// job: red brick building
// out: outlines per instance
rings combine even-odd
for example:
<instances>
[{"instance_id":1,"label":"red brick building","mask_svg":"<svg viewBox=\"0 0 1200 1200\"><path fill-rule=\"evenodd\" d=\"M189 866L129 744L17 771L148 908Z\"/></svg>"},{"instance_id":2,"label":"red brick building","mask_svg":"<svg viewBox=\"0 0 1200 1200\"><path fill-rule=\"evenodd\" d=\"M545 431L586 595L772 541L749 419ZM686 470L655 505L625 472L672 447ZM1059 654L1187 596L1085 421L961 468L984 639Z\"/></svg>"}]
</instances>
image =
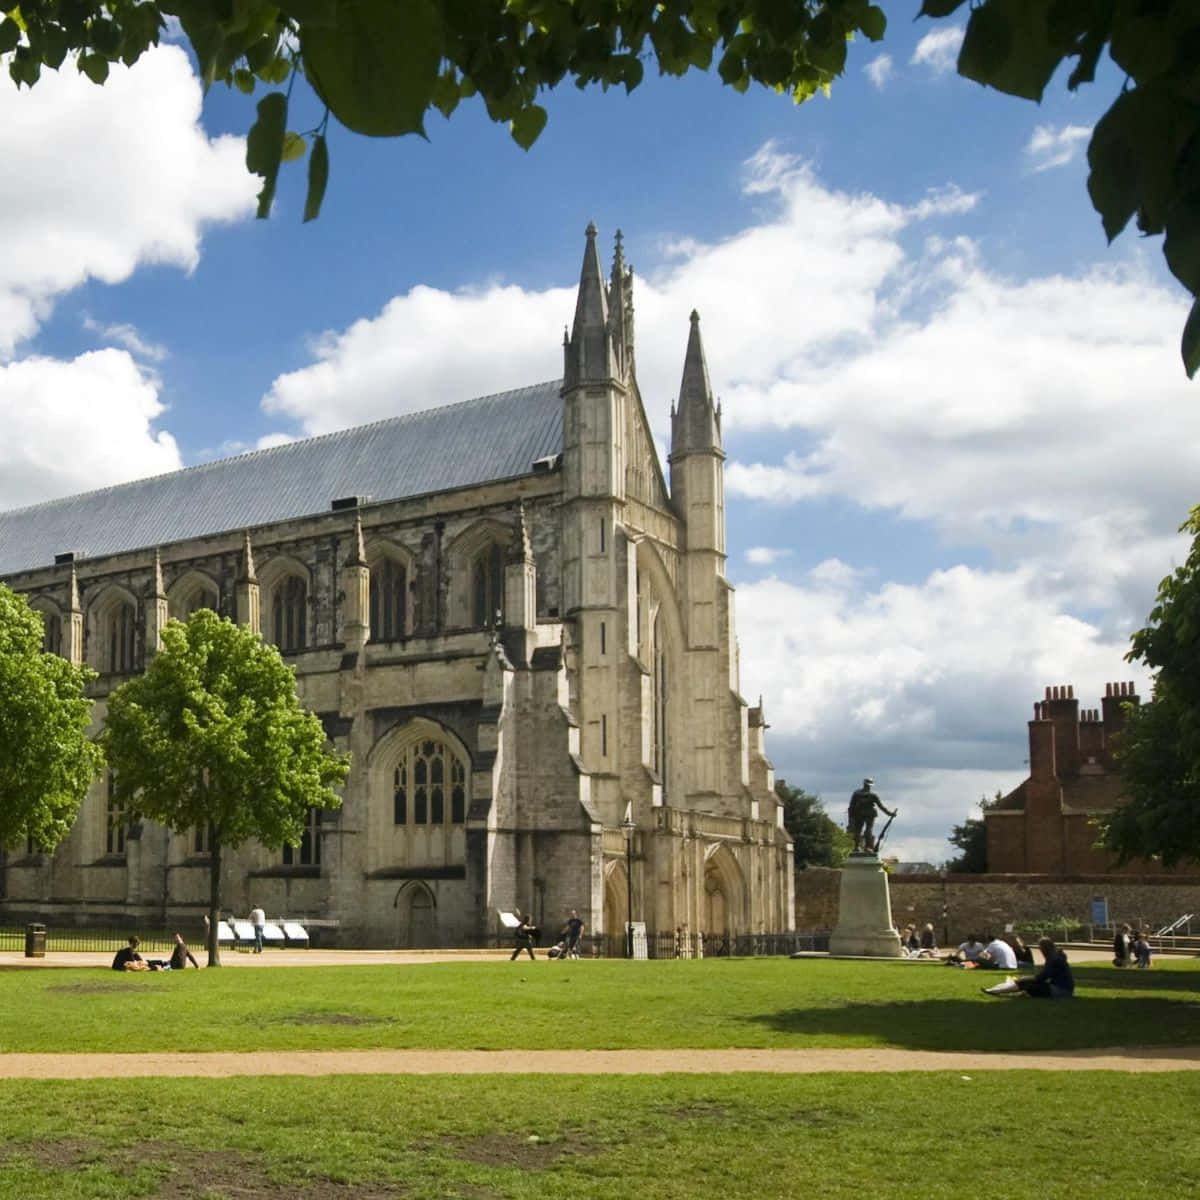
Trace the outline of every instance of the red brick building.
<instances>
[{"instance_id":1,"label":"red brick building","mask_svg":"<svg viewBox=\"0 0 1200 1200\"><path fill-rule=\"evenodd\" d=\"M1124 725L1123 705L1140 703L1132 683L1109 683L1099 709L1080 710L1071 686L1046 688L1045 699L1034 704L1034 718L1028 723L1030 776L986 813L988 873L1065 875L1158 873L1161 869L1157 863L1141 861L1117 868L1108 854L1094 846L1098 835L1093 819L1122 803L1121 782L1113 756L1114 739Z\"/></svg>"}]
</instances>

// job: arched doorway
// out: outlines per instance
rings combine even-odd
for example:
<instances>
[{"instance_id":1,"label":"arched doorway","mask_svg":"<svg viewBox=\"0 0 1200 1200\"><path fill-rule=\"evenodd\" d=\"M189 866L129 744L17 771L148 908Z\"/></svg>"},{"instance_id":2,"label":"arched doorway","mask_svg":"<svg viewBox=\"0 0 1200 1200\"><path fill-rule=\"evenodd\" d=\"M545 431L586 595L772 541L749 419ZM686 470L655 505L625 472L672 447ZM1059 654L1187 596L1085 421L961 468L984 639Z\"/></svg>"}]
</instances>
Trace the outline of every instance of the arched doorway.
<instances>
[{"instance_id":1,"label":"arched doorway","mask_svg":"<svg viewBox=\"0 0 1200 1200\"><path fill-rule=\"evenodd\" d=\"M438 942L436 908L436 900L429 888L424 883L414 882L405 885L397 894L394 904L397 912L397 944L400 948L413 949L437 948Z\"/></svg>"},{"instance_id":2,"label":"arched doorway","mask_svg":"<svg viewBox=\"0 0 1200 1200\"><path fill-rule=\"evenodd\" d=\"M625 864L620 861L613 861L607 868L605 874L604 905L604 932L611 938L624 938L628 910L627 879Z\"/></svg>"}]
</instances>

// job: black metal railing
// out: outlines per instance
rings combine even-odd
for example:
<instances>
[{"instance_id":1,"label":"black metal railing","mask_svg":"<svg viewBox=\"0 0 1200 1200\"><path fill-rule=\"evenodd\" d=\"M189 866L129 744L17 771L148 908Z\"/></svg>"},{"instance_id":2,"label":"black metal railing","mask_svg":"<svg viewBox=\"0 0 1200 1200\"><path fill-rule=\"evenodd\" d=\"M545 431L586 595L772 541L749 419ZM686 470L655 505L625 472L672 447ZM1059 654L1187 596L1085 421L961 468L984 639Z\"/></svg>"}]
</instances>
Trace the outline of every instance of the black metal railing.
<instances>
[{"instance_id":1,"label":"black metal railing","mask_svg":"<svg viewBox=\"0 0 1200 1200\"><path fill-rule=\"evenodd\" d=\"M786 956L796 953L828 951L830 931L822 930L774 933L717 934L670 931L647 933L644 938L645 956L651 959ZM626 935L621 931L604 934L586 934L580 939L578 951L582 958L624 958L628 952ZM514 943L509 935L497 934L473 941L473 948L490 949L511 949ZM558 944L543 936L535 949L542 955ZM639 953L643 939L637 937L634 950Z\"/></svg>"},{"instance_id":2,"label":"black metal railing","mask_svg":"<svg viewBox=\"0 0 1200 1200\"><path fill-rule=\"evenodd\" d=\"M58 927L46 925L46 950L61 952L114 952L127 944L132 931L129 926L117 927L88 926L84 927ZM139 926L132 930L140 939L139 950L144 953L168 952L173 948L175 931L186 932L176 928L157 930ZM26 925L0 926L0 951L24 951L26 943ZM204 941L201 932L195 940Z\"/></svg>"}]
</instances>

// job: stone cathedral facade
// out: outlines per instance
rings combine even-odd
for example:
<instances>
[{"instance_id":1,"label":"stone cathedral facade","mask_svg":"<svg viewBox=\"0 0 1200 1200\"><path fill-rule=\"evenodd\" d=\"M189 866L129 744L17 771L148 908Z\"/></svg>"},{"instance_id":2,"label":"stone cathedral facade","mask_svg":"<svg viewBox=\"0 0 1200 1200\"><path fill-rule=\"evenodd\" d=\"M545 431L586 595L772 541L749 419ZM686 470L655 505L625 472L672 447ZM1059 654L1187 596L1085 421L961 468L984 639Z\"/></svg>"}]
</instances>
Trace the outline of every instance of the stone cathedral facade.
<instances>
[{"instance_id":1,"label":"stone cathedral facade","mask_svg":"<svg viewBox=\"0 0 1200 1200\"><path fill-rule=\"evenodd\" d=\"M591 932L620 932L629 914L652 930L732 934L793 928L792 855L764 746L764 715L740 696L732 589L726 580L722 432L694 312L672 424L668 482L659 463L636 379L631 275L618 248L607 280L589 226L572 330L564 345L564 378L0 515L0 576L45 616L47 649L93 666L96 728L103 722L107 694L156 653L165 621L207 606L261 632L294 668L301 698L352 761L340 811L313 810L302 845L277 851L251 844L225 855L224 905L317 922L324 940L352 946L472 945L499 932L497 910L523 909L551 931L575 908ZM95 782L70 836L52 856L29 844L5 849L0 916L51 920L197 923L207 897L205 830L174 833L114 807L104 777ZM635 827L630 857L623 825L628 812Z\"/></svg>"}]
</instances>

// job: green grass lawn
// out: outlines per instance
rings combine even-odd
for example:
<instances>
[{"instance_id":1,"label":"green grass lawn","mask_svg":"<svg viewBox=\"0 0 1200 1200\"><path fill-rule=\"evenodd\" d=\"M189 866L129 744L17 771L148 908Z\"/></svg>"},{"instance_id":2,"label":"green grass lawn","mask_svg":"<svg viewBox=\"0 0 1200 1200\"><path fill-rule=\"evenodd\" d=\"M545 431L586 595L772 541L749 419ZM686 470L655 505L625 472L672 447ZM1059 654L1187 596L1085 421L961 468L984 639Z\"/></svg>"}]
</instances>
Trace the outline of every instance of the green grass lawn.
<instances>
[{"instance_id":1,"label":"green grass lawn","mask_svg":"<svg viewBox=\"0 0 1200 1200\"><path fill-rule=\"evenodd\" d=\"M296 1197L300 1200L460 1197L464 1200L642 1197L670 1200L794 1197L955 1197L1123 1200L1151 1189L1158 1200L1196 1196L1200 1186L1193 1117L1200 1102L1200 1076L950 1072L937 1074L695 1077L464 1077L0 1082L0 1198L63 1200L78 1197ZM1128 1143L1128 1154L1108 1149L1117 1134Z\"/></svg>"},{"instance_id":2,"label":"green grass lawn","mask_svg":"<svg viewBox=\"0 0 1200 1200\"><path fill-rule=\"evenodd\" d=\"M117 1051L242 1049L457 1048L887 1047L978 1051L1200 1043L1200 961L1160 959L1152 971L1119 971L1105 964L1075 967L1079 994L1071 1001L996 999L979 994L995 974L908 963L770 959L691 961L459 964L210 970L118 975L105 969L0 971L0 1051Z\"/></svg>"}]
</instances>

